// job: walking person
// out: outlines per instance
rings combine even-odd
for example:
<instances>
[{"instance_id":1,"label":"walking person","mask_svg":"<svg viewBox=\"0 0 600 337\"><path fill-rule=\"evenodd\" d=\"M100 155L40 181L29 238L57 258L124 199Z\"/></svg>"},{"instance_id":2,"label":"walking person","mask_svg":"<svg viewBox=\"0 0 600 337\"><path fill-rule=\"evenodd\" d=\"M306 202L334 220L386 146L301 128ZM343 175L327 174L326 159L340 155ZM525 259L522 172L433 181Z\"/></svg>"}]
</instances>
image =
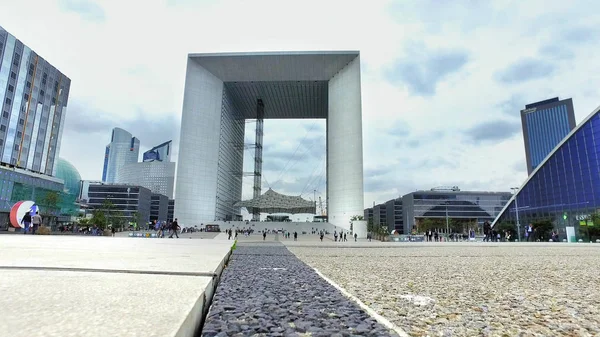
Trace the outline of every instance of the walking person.
<instances>
[{"instance_id":1,"label":"walking person","mask_svg":"<svg viewBox=\"0 0 600 337\"><path fill-rule=\"evenodd\" d=\"M343 235L343 241L346 242L347 242L347 235L346 231Z\"/></svg>"},{"instance_id":2,"label":"walking person","mask_svg":"<svg viewBox=\"0 0 600 337\"><path fill-rule=\"evenodd\" d=\"M178 224L177 218L174 218L176 219L172 222L171 227L172 232L169 238L173 238L173 235L175 235L178 239L179 237L177 232L180 227Z\"/></svg>"},{"instance_id":3,"label":"walking person","mask_svg":"<svg viewBox=\"0 0 600 337\"><path fill-rule=\"evenodd\" d=\"M324 233L321 231L320 236L320 241L323 242Z\"/></svg>"},{"instance_id":4,"label":"walking person","mask_svg":"<svg viewBox=\"0 0 600 337\"><path fill-rule=\"evenodd\" d=\"M31 219L33 225L32 230L32 235L34 235L37 230L42 223L42 218L39 214L39 211L36 211L36 214L32 217L32 221Z\"/></svg>"},{"instance_id":5,"label":"walking person","mask_svg":"<svg viewBox=\"0 0 600 337\"><path fill-rule=\"evenodd\" d=\"M357 233L354 233L354 237L356 243L357 241Z\"/></svg>"},{"instance_id":6,"label":"walking person","mask_svg":"<svg viewBox=\"0 0 600 337\"><path fill-rule=\"evenodd\" d=\"M266 239L266 231L263 231L263 241L267 240Z\"/></svg>"},{"instance_id":7,"label":"walking person","mask_svg":"<svg viewBox=\"0 0 600 337\"><path fill-rule=\"evenodd\" d=\"M294 232L294 241L297 241L298 233L296 232Z\"/></svg>"},{"instance_id":8,"label":"walking person","mask_svg":"<svg viewBox=\"0 0 600 337\"><path fill-rule=\"evenodd\" d=\"M29 230L31 224L32 218L29 210L24 216L22 220L22 224L24 225L23 234L27 234L27 233Z\"/></svg>"}]
</instances>

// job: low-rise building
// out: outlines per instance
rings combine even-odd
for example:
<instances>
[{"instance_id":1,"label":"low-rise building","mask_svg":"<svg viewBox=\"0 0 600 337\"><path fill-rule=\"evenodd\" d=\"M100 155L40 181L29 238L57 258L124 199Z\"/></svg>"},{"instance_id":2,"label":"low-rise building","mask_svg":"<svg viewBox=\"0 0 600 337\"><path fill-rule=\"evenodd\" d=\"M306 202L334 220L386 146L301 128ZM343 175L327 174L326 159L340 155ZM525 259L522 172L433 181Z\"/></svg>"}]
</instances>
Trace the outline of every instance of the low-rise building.
<instances>
[{"instance_id":1,"label":"low-rise building","mask_svg":"<svg viewBox=\"0 0 600 337\"><path fill-rule=\"evenodd\" d=\"M160 194L153 193L151 196L150 220L151 221L167 221L168 217L169 200L167 196Z\"/></svg>"},{"instance_id":2,"label":"low-rise building","mask_svg":"<svg viewBox=\"0 0 600 337\"><path fill-rule=\"evenodd\" d=\"M126 184L108 184L100 182L84 181L82 184L81 195L80 199L85 202L89 210L99 209L103 210L106 206L105 202L110 202L111 206L110 211L115 213L114 215L121 223L137 222L141 226L150 220L151 200L151 191L145 187Z\"/></svg>"}]
</instances>

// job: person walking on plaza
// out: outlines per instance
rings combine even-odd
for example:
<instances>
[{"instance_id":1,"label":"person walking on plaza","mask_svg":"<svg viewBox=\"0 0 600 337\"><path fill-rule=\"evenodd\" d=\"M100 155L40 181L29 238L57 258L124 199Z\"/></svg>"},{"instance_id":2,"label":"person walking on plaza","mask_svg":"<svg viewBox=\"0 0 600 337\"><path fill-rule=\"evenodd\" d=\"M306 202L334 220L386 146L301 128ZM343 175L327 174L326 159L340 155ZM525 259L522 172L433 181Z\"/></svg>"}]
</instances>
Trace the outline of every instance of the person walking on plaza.
<instances>
[{"instance_id":1,"label":"person walking on plaza","mask_svg":"<svg viewBox=\"0 0 600 337\"><path fill-rule=\"evenodd\" d=\"M347 233L344 233L343 236L343 241L346 242L347 242Z\"/></svg>"},{"instance_id":2,"label":"person walking on plaza","mask_svg":"<svg viewBox=\"0 0 600 337\"><path fill-rule=\"evenodd\" d=\"M42 223L42 218L39 214L39 211L36 211L36 214L32 217L32 221L31 219L33 225L32 230L32 234L34 234Z\"/></svg>"},{"instance_id":3,"label":"person walking on plaza","mask_svg":"<svg viewBox=\"0 0 600 337\"><path fill-rule=\"evenodd\" d=\"M357 233L354 233L354 237L356 243L357 241Z\"/></svg>"},{"instance_id":4,"label":"person walking on plaza","mask_svg":"<svg viewBox=\"0 0 600 337\"><path fill-rule=\"evenodd\" d=\"M320 241L323 242L324 233L321 231L320 234Z\"/></svg>"},{"instance_id":5,"label":"person walking on plaza","mask_svg":"<svg viewBox=\"0 0 600 337\"><path fill-rule=\"evenodd\" d=\"M180 227L178 224L177 218L174 218L176 219L172 222L171 227L172 232L169 238L173 238L173 235L175 235L178 239L179 237L177 232Z\"/></svg>"},{"instance_id":6,"label":"person walking on plaza","mask_svg":"<svg viewBox=\"0 0 600 337\"><path fill-rule=\"evenodd\" d=\"M334 231L334 242L338 242L337 241L338 236L337 231Z\"/></svg>"},{"instance_id":7,"label":"person walking on plaza","mask_svg":"<svg viewBox=\"0 0 600 337\"><path fill-rule=\"evenodd\" d=\"M31 224L32 218L30 213L31 212L27 211L22 220L22 224L24 225L24 229L23 234L27 234L27 233L29 230Z\"/></svg>"},{"instance_id":8,"label":"person walking on plaza","mask_svg":"<svg viewBox=\"0 0 600 337\"><path fill-rule=\"evenodd\" d=\"M295 230L294 235L294 241L297 241L298 234Z\"/></svg>"},{"instance_id":9,"label":"person walking on plaza","mask_svg":"<svg viewBox=\"0 0 600 337\"><path fill-rule=\"evenodd\" d=\"M263 241L267 240L266 239L266 231L263 231Z\"/></svg>"}]
</instances>

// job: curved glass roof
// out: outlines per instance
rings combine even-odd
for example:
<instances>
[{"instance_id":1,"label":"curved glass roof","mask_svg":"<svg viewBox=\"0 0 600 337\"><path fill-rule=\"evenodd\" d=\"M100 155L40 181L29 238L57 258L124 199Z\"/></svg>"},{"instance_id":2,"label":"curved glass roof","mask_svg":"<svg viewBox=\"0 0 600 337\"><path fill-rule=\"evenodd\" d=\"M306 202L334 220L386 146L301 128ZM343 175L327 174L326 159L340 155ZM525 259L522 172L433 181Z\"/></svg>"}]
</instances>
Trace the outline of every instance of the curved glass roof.
<instances>
[{"instance_id":1,"label":"curved glass roof","mask_svg":"<svg viewBox=\"0 0 600 337\"><path fill-rule=\"evenodd\" d=\"M69 162L62 158L59 158L56 171L56 177L60 179L64 180L64 192L70 195L74 196L78 196L80 191L80 185L81 177L77 169Z\"/></svg>"}]
</instances>

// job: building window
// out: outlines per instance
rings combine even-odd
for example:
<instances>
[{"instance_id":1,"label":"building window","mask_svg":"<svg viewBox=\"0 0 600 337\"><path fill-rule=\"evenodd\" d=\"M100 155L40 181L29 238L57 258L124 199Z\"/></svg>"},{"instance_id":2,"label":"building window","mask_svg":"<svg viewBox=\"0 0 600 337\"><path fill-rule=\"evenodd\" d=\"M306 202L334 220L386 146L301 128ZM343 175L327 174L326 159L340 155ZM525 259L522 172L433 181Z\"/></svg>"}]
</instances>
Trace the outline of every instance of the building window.
<instances>
[{"instance_id":1,"label":"building window","mask_svg":"<svg viewBox=\"0 0 600 337\"><path fill-rule=\"evenodd\" d=\"M11 72L10 78L11 77L12 79L16 79L16 73L15 72Z\"/></svg>"},{"instance_id":2,"label":"building window","mask_svg":"<svg viewBox=\"0 0 600 337\"><path fill-rule=\"evenodd\" d=\"M19 125L23 125L24 123L24 119L20 118L22 119L19 119Z\"/></svg>"},{"instance_id":3,"label":"building window","mask_svg":"<svg viewBox=\"0 0 600 337\"><path fill-rule=\"evenodd\" d=\"M19 150L19 145L14 145L14 150L17 151Z\"/></svg>"},{"instance_id":4,"label":"building window","mask_svg":"<svg viewBox=\"0 0 600 337\"><path fill-rule=\"evenodd\" d=\"M40 90L40 95L42 98L45 94L44 90Z\"/></svg>"},{"instance_id":5,"label":"building window","mask_svg":"<svg viewBox=\"0 0 600 337\"><path fill-rule=\"evenodd\" d=\"M26 82L26 87L29 88L31 88L31 82L29 81Z\"/></svg>"},{"instance_id":6,"label":"building window","mask_svg":"<svg viewBox=\"0 0 600 337\"><path fill-rule=\"evenodd\" d=\"M24 94L23 98L24 96L24 100L26 100L26 102L29 98L29 95L28 94Z\"/></svg>"},{"instance_id":7,"label":"building window","mask_svg":"<svg viewBox=\"0 0 600 337\"><path fill-rule=\"evenodd\" d=\"M4 111L3 113L3 117L6 118L10 117L9 116L9 115L8 111Z\"/></svg>"},{"instance_id":8,"label":"building window","mask_svg":"<svg viewBox=\"0 0 600 337\"><path fill-rule=\"evenodd\" d=\"M14 86L13 86L9 84L8 86L8 90L9 92L13 92L14 90Z\"/></svg>"},{"instance_id":9,"label":"building window","mask_svg":"<svg viewBox=\"0 0 600 337\"><path fill-rule=\"evenodd\" d=\"M6 104L9 105L12 103L11 99L10 98L6 98L5 101Z\"/></svg>"},{"instance_id":10,"label":"building window","mask_svg":"<svg viewBox=\"0 0 600 337\"><path fill-rule=\"evenodd\" d=\"M21 138L22 136L22 132L20 131L18 131L16 135L17 138Z\"/></svg>"}]
</instances>

